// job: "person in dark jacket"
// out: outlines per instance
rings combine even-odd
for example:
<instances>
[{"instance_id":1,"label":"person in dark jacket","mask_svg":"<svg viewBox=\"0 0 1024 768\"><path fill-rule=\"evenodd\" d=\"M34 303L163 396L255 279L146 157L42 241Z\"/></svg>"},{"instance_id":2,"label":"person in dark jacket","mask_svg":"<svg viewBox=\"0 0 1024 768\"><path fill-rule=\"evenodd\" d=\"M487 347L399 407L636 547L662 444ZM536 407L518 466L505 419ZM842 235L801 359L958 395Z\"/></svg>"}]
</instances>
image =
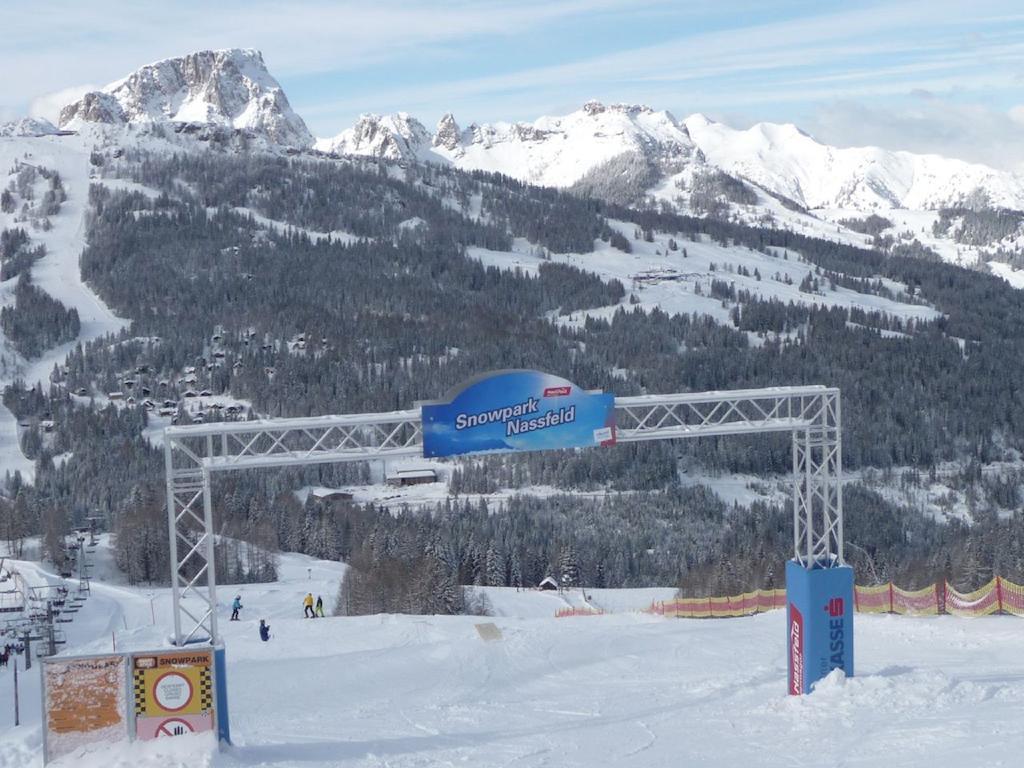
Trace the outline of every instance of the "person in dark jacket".
<instances>
[{"instance_id":1,"label":"person in dark jacket","mask_svg":"<svg viewBox=\"0 0 1024 768\"><path fill-rule=\"evenodd\" d=\"M265 620L261 619L259 627L259 633L261 640L265 642L269 640L270 634L270 629L268 624L266 624Z\"/></svg>"},{"instance_id":2,"label":"person in dark jacket","mask_svg":"<svg viewBox=\"0 0 1024 768\"><path fill-rule=\"evenodd\" d=\"M321 617L325 616L324 612L322 596L318 595L316 601L315 608L315 612L316 616Z\"/></svg>"}]
</instances>

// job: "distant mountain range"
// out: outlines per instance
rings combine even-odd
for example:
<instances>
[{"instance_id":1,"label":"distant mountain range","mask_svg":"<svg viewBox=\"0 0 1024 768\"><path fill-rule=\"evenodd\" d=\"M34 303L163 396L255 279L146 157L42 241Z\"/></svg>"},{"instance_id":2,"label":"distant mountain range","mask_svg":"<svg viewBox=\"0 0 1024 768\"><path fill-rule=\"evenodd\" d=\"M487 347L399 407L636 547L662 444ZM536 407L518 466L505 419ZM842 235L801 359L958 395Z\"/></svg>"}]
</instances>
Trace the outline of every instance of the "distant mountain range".
<instances>
[{"instance_id":1,"label":"distant mountain range","mask_svg":"<svg viewBox=\"0 0 1024 768\"><path fill-rule=\"evenodd\" d=\"M867 147L841 149L823 144L791 124L759 123L746 130L737 130L697 114L680 121L667 111L657 111L645 106L588 102L579 110L561 117L542 117L531 123L473 124L462 130L450 113L442 118L433 134L409 114L363 115L355 125L330 139L319 139L314 146L323 151L398 160L417 160L450 163L462 168L496 171L540 185L569 187L603 164L624 154L637 153L663 171L662 177L709 165L809 209L848 208L866 211L891 208L930 209L976 201L980 194L993 207L1024 209L1024 179L1016 175L954 159Z\"/></svg>"},{"instance_id":2,"label":"distant mountain range","mask_svg":"<svg viewBox=\"0 0 1024 768\"><path fill-rule=\"evenodd\" d=\"M740 131L696 113L683 120L646 106L589 102L568 115L541 117L531 123L460 124L447 113L432 131L408 113L361 116L356 124L331 138L314 139L256 50L232 49L199 52L146 65L123 79L85 95L61 111L59 128L74 131L89 123L141 126L168 124L213 126L250 135L273 147L384 159L399 162L430 162L496 172L539 185L570 188L628 204L660 202L688 212L707 213L694 202L698 191L723 199L726 213L748 209L749 216L764 216L773 198L789 209L836 222L843 216L902 211L936 211L943 208L1024 210L1024 176L954 159L871 147L839 148L821 143L792 124L761 123ZM0 126L0 135L40 134L54 129L43 121L21 121ZM999 247L1017 249L1022 233L999 241Z\"/></svg>"}]
</instances>

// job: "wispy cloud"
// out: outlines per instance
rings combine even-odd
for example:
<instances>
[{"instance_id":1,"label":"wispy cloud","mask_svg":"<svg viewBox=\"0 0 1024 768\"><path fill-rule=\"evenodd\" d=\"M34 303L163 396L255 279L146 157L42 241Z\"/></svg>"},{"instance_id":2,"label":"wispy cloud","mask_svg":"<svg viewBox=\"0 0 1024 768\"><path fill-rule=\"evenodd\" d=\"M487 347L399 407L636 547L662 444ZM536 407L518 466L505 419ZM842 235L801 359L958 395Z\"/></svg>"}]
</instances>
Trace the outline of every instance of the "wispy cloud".
<instances>
[{"instance_id":1,"label":"wispy cloud","mask_svg":"<svg viewBox=\"0 0 1024 768\"><path fill-rule=\"evenodd\" d=\"M456 59L466 68L469 48L503 42L506 53L468 60L477 69L515 64L504 59L507 51L522 47L522 60L529 60L526 42L542 30L576 27L583 22L634 15L665 5L665 0L379 0L373 4L348 0L222 0L214 4L199 0L140 4L131 0L91 0L88 4L66 0L5 0L0 15L0 58L6 71L18 76L6 78L0 90L0 110L24 112L32 100L84 81L110 83L146 63L196 50L235 47L260 48L270 68L290 93L313 78L324 96L361 84L416 80L427 63ZM710 0L693 0L688 12L697 13L714 3Z\"/></svg>"},{"instance_id":2,"label":"wispy cloud","mask_svg":"<svg viewBox=\"0 0 1024 768\"><path fill-rule=\"evenodd\" d=\"M98 87L94 84L84 84L61 89L52 93L42 95L35 98L30 103L28 112L31 117L39 117L44 118L57 125L60 110L66 105L75 101L89 91L94 90Z\"/></svg>"},{"instance_id":3,"label":"wispy cloud","mask_svg":"<svg viewBox=\"0 0 1024 768\"><path fill-rule=\"evenodd\" d=\"M296 75L364 69L379 62L403 60L434 47L487 36L513 36L534 28L580 15L617 11L636 4L626 0L454 0L444 1L380 0L376 2L282 2L278 0L222 0L216 4L198 0L140 4L123 0L95 0L91 2L6 0L2 11L4 32L0 40L0 55L7 69L20 75L5 82L3 98L7 101L25 101L41 92L68 86L67 78L111 81L147 62L205 48L260 47L278 75Z\"/></svg>"},{"instance_id":4,"label":"wispy cloud","mask_svg":"<svg viewBox=\"0 0 1024 768\"><path fill-rule=\"evenodd\" d=\"M898 103L868 104L862 101L844 100L821 106L805 125L818 139L840 146L876 145L950 156L1009 170L1024 172L1024 103L1005 110L938 97L925 92L919 92Z\"/></svg>"},{"instance_id":5,"label":"wispy cloud","mask_svg":"<svg viewBox=\"0 0 1024 768\"><path fill-rule=\"evenodd\" d=\"M943 75L949 82L974 80L978 68L1014 68L1024 57L1024 31L988 33L983 44L969 38L962 30L986 25L986 6L994 14L1009 3L983 0L968 7L960 2L928 1L865 6L807 17L683 35L661 43L625 49L548 66L527 67L503 73L375 90L371 97L376 104L410 106L456 100L462 102L523 92L564 93L571 87L582 93L631 91L635 100L668 96L674 108L705 82L724 100L737 94L758 102L768 99L792 100L784 88L799 82L833 86L828 95L835 98L847 87L888 86L892 76L930 72ZM307 110L313 116L352 110L361 99L365 109L368 94L356 92L337 100L310 104ZM913 87L938 84L938 80L918 81Z\"/></svg>"}]
</instances>

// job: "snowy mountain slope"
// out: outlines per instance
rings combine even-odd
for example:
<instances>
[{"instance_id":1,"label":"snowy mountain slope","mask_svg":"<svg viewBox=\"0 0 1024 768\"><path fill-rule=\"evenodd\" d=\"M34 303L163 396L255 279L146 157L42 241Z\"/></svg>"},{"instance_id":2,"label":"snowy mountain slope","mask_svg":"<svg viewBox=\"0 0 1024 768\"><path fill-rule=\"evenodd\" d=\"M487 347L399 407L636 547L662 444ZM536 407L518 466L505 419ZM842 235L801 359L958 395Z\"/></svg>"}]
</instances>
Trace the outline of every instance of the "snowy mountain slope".
<instances>
[{"instance_id":1,"label":"snowy mountain slope","mask_svg":"<svg viewBox=\"0 0 1024 768\"><path fill-rule=\"evenodd\" d=\"M58 129L46 119L27 117L11 121L0 122L0 138L18 137L39 136L49 135L57 133Z\"/></svg>"},{"instance_id":2,"label":"snowy mountain slope","mask_svg":"<svg viewBox=\"0 0 1024 768\"><path fill-rule=\"evenodd\" d=\"M546 609L552 598L542 593L487 590L507 615L497 617L375 616L306 620L299 617L301 596L310 588L329 604L344 567L285 553L278 583L242 585L243 621L223 623L234 747L218 755L208 739L193 737L84 750L54 765L80 768L261 765L275 767L474 765L655 767L673 765L790 766L798 754L807 766L884 764L896 768L1015 764L1024 743L1018 704L1024 699L1024 672L1019 651L1020 620L1011 616L976 620L857 615L856 678L828 677L810 697L787 697L782 611L748 618L708 621L663 618L632 613L561 619L533 612L533 597ZM167 589L107 587L94 582L93 596L68 628L77 651L107 652L112 648L163 646L171 624ZM8 766L41 764L39 675L25 672L21 664L22 725L14 728L12 707L0 707L0 763ZM493 621L502 639L485 643L474 627ZM0 700L13 699L11 670L0 670ZM272 638L264 644L257 637L258 618L270 621ZM224 619L234 588L224 588L220 610Z\"/></svg>"},{"instance_id":3,"label":"snowy mountain slope","mask_svg":"<svg viewBox=\"0 0 1024 768\"><path fill-rule=\"evenodd\" d=\"M991 206L1024 210L1024 179L983 166L938 156L888 151L874 147L838 148L822 144L792 124L759 123L746 130L737 130L696 113L684 121L689 134L711 164L810 208L851 208L861 211L901 208L929 210L970 200L977 190L984 190Z\"/></svg>"},{"instance_id":4,"label":"snowy mountain slope","mask_svg":"<svg viewBox=\"0 0 1024 768\"><path fill-rule=\"evenodd\" d=\"M250 131L277 145L300 147L311 146L312 138L302 119L293 112L281 87L267 70L259 51L248 49L229 49L214 51L203 51L150 64L98 91L88 93L61 111L60 124L62 128L74 130L89 122L112 124L142 124L168 122L208 124Z\"/></svg>"}]
</instances>

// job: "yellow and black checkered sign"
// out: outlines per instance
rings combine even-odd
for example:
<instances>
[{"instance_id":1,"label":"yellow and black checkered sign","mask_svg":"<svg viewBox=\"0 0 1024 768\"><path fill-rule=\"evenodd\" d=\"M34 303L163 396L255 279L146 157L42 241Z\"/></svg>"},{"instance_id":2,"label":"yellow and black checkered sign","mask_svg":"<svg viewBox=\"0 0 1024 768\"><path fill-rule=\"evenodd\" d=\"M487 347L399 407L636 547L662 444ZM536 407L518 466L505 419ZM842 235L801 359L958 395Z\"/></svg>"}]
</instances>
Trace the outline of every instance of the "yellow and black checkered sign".
<instances>
[{"instance_id":1,"label":"yellow and black checkered sign","mask_svg":"<svg viewBox=\"0 0 1024 768\"><path fill-rule=\"evenodd\" d=\"M209 667L205 667L200 669L199 703L201 712L205 712L212 711L214 707L214 695L212 681L212 674Z\"/></svg>"},{"instance_id":2,"label":"yellow and black checkered sign","mask_svg":"<svg viewBox=\"0 0 1024 768\"><path fill-rule=\"evenodd\" d=\"M139 716L144 714L146 697L145 686L145 670L139 669L133 670L133 685L135 708L135 715Z\"/></svg>"},{"instance_id":3,"label":"yellow and black checkered sign","mask_svg":"<svg viewBox=\"0 0 1024 768\"><path fill-rule=\"evenodd\" d=\"M205 714L214 711L214 694L212 680L212 653L205 651L193 653L167 653L135 657L133 667L133 683L135 717L156 717Z\"/></svg>"}]
</instances>

